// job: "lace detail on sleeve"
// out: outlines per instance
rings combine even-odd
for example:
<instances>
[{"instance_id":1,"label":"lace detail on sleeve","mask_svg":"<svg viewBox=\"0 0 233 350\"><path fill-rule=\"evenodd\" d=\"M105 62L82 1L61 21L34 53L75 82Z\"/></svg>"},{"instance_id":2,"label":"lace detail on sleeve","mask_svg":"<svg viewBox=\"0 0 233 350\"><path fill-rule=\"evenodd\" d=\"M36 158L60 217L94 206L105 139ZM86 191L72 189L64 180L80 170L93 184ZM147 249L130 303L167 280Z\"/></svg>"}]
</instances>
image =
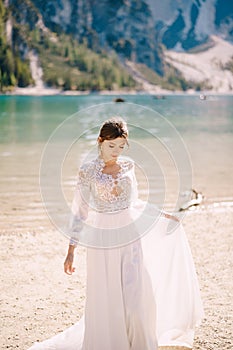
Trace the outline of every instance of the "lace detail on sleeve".
<instances>
[{"instance_id":1,"label":"lace detail on sleeve","mask_svg":"<svg viewBox=\"0 0 233 350\"><path fill-rule=\"evenodd\" d=\"M81 166L79 170L78 179L78 183L83 186L90 186L90 183L93 176L93 165L90 161L90 163L86 163Z\"/></svg>"},{"instance_id":2,"label":"lace detail on sleeve","mask_svg":"<svg viewBox=\"0 0 233 350\"><path fill-rule=\"evenodd\" d=\"M80 167L78 175L78 179L76 185L73 199L71 209L71 213L69 225L69 236L71 237L70 242L71 245L76 245L79 240L79 234L82 230L84 221L87 219L89 206L90 188L91 181L92 175L92 167L90 163L86 163Z\"/></svg>"}]
</instances>

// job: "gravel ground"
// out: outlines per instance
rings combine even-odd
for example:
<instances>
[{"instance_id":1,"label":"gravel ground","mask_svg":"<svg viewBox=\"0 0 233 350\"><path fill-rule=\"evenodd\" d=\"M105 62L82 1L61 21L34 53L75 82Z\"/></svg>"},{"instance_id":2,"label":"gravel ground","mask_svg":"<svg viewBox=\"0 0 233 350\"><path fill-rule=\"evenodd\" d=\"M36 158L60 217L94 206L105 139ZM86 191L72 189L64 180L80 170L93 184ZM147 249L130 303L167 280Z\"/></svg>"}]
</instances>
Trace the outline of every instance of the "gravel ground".
<instances>
[{"instance_id":1,"label":"gravel ground","mask_svg":"<svg viewBox=\"0 0 233 350\"><path fill-rule=\"evenodd\" d=\"M0 235L1 263L1 304L0 315L2 332L0 338L1 349L16 349L25 350L35 341L41 341L63 330L76 322L82 316L85 299L85 248L79 246L75 261L77 271L72 277L65 275L63 271L63 263L67 247L67 240L60 234L51 230L38 233L22 228L21 232L11 232L2 230ZM233 212L231 208L220 211L213 211L201 209L190 213L185 217L183 222L192 250L198 274L205 311L205 317L202 323L196 330L194 350L229 350L233 348L233 326L232 297L233 283L232 274L233 256L232 252L233 242ZM184 348L164 347L160 350L172 349L183 350Z\"/></svg>"}]
</instances>

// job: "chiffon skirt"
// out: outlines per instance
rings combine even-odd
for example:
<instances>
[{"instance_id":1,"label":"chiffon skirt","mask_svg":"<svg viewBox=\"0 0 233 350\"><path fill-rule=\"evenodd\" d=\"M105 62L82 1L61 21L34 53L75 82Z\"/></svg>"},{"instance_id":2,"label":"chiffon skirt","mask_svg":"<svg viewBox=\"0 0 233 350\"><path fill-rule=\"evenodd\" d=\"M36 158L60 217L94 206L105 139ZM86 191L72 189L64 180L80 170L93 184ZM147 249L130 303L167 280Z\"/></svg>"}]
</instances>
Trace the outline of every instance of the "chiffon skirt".
<instances>
[{"instance_id":1,"label":"chiffon skirt","mask_svg":"<svg viewBox=\"0 0 233 350\"><path fill-rule=\"evenodd\" d=\"M203 310L197 277L189 245L182 224L178 222L172 232L168 232L168 225L173 221L160 216L147 232L136 239L132 239L128 244L119 245L113 248L96 248L89 246L87 250L87 276L85 312L79 322L64 331L41 343L35 343L29 350L156 350L160 346L184 346L192 348L194 335L194 329L203 316ZM134 221L140 206L131 209L126 209L115 216L100 212L95 218L95 226L99 232L98 243L102 236L104 245L106 241L101 232L102 227L110 229L114 223L127 221L130 217ZM145 212L145 220L148 219L149 212ZM89 242L93 232L89 229ZM133 229L138 230L137 223ZM81 234L86 234L84 229Z\"/></svg>"}]
</instances>

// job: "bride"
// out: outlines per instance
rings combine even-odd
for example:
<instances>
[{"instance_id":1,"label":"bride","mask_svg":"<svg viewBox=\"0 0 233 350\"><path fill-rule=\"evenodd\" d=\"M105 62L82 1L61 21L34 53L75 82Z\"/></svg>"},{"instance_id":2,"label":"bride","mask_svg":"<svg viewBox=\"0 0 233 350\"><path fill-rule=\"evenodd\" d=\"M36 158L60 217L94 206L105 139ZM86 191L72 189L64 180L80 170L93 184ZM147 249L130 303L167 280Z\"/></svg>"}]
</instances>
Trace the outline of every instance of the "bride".
<instances>
[{"instance_id":1,"label":"bride","mask_svg":"<svg viewBox=\"0 0 233 350\"><path fill-rule=\"evenodd\" d=\"M69 234L71 238L69 244L68 252L64 264L64 272L71 275L74 271L73 263L74 251L79 243L87 246L87 275L85 312L79 322L48 340L33 345L29 350L156 350L160 346L180 346L192 348L194 336L194 329L204 315L195 268L190 250L182 224L177 217L158 209L155 205L141 201L137 195L137 184L134 171L134 163L131 159L120 157L123 150L128 143L127 125L122 118L113 118L103 123L98 137L99 155L96 159L85 163L80 167L79 177L74 196ZM168 233L168 226L173 223L173 231Z\"/></svg>"}]
</instances>

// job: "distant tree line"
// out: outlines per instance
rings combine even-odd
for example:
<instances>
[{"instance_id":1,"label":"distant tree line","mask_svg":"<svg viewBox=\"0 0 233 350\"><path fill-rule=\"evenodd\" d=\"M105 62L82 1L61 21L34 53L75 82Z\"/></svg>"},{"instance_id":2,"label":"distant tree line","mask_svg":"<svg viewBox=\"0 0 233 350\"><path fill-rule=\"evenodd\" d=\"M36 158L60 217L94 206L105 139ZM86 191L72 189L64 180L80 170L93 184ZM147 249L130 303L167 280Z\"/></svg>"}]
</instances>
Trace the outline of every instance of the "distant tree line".
<instances>
[{"instance_id":1,"label":"distant tree line","mask_svg":"<svg viewBox=\"0 0 233 350\"><path fill-rule=\"evenodd\" d=\"M117 57L115 53L108 54L102 50L96 53L89 49L85 40L82 44L78 43L76 39L64 34L54 34L49 36L37 28L31 34L31 41L38 52L44 73L43 78L48 86L60 87L66 90L93 90L97 91L102 90L113 90L119 88L131 88L136 86L135 82L128 72L120 65Z\"/></svg>"}]
</instances>

